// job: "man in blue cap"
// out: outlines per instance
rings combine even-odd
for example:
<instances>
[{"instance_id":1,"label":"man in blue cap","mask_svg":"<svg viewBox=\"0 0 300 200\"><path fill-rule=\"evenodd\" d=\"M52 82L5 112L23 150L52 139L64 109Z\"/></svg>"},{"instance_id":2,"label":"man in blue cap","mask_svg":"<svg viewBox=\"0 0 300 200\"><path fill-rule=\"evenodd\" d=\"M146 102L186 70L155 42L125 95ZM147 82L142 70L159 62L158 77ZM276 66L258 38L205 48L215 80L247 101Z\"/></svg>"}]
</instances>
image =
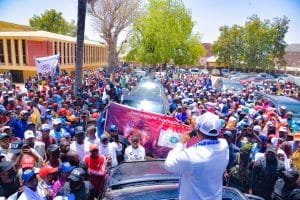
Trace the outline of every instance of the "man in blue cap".
<instances>
[{"instance_id":1,"label":"man in blue cap","mask_svg":"<svg viewBox=\"0 0 300 200\"><path fill-rule=\"evenodd\" d=\"M24 188L23 192L17 192L11 196L10 197L11 199L28 200L26 199L35 200L46 200L46 197L43 193L42 195L42 191L37 192L38 180L36 174L33 170L29 169L26 169L22 174L22 179L24 187Z\"/></svg>"},{"instance_id":2,"label":"man in blue cap","mask_svg":"<svg viewBox=\"0 0 300 200\"><path fill-rule=\"evenodd\" d=\"M57 181L53 184L52 195L53 198L56 196L59 189L63 187L67 180L73 169L75 169L75 166L73 166L68 162L64 162L60 164L59 171L59 177Z\"/></svg>"},{"instance_id":3,"label":"man in blue cap","mask_svg":"<svg viewBox=\"0 0 300 200\"><path fill-rule=\"evenodd\" d=\"M110 141L111 143L114 142L118 145L119 148L116 149L117 159L118 163L122 162L124 159L124 155L126 147L130 146L130 144L128 140L122 135L119 134L119 130L117 126L113 124L110 127L109 131L110 137Z\"/></svg>"}]
</instances>

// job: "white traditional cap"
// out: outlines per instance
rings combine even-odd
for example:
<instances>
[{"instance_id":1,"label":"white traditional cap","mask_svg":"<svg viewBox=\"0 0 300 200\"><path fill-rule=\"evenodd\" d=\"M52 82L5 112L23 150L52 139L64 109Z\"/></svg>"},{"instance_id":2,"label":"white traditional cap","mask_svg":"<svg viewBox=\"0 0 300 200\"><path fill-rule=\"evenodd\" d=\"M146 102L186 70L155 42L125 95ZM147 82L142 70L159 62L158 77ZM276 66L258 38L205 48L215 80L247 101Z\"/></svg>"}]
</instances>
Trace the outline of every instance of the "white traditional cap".
<instances>
[{"instance_id":1,"label":"white traditional cap","mask_svg":"<svg viewBox=\"0 0 300 200\"><path fill-rule=\"evenodd\" d=\"M59 119L54 119L53 121L53 125L56 125L61 124L61 120Z\"/></svg>"},{"instance_id":2,"label":"white traditional cap","mask_svg":"<svg viewBox=\"0 0 300 200\"><path fill-rule=\"evenodd\" d=\"M253 127L253 131L256 131L260 133L262 132L262 129L260 125L256 125Z\"/></svg>"},{"instance_id":3,"label":"white traditional cap","mask_svg":"<svg viewBox=\"0 0 300 200\"><path fill-rule=\"evenodd\" d=\"M198 130L199 128L199 131L208 136L218 136L220 132L221 128L221 121L218 116L212 113L208 112L206 112L206 113L200 116L196 119Z\"/></svg>"},{"instance_id":4,"label":"white traditional cap","mask_svg":"<svg viewBox=\"0 0 300 200\"><path fill-rule=\"evenodd\" d=\"M25 139L34 138L35 137L33 131L29 130L28 130L24 132L24 137Z\"/></svg>"},{"instance_id":5,"label":"white traditional cap","mask_svg":"<svg viewBox=\"0 0 300 200\"><path fill-rule=\"evenodd\" d=\"M287 132L287 130L288 132L287 127L282 126L279 128L279 132Z\"/></svg>"}]
</instances>

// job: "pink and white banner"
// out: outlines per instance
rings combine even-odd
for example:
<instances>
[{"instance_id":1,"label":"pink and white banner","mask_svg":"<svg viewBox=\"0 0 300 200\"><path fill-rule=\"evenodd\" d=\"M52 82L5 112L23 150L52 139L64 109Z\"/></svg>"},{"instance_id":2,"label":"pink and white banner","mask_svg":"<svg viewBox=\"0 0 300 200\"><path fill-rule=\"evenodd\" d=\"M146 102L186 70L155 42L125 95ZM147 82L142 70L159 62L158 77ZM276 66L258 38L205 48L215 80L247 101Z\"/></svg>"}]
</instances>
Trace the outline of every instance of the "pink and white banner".
<instances>
[{"instance_id":1,"label":"pink and white banner","mask_svg":"<svg viewBox=\"0 0 300 200\"><path fill-rule=\"evenodd\" d=\"M130 107L115 103L110 103L107 112L105 130L109 129L110 125L115 124L119 129L120 134L124 135L129 141L131 136L135 134L140 135L141 143L146 150L146 154L151 156L155 158L165 158L170 150L179 142L181 138L183 133L189 132L192 130L191 127L182 124L174 117L165 115L142 111Z\"/></svg>"}]
</instances>

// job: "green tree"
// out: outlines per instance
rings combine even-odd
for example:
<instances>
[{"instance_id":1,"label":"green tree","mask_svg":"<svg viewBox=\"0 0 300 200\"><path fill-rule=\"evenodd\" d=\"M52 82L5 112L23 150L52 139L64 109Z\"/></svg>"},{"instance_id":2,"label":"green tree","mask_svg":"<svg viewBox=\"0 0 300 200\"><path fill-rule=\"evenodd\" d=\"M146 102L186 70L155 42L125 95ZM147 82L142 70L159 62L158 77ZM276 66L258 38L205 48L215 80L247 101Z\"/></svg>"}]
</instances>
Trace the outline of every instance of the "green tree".
<instances>
[{"instance_id":1,"label":"green tree","mask_svg":"<svg viewBox=\"0 0 300 200\"><path fill-rule=\"evenodd\" d=\"M272 48L272 58L270 59L275 60L275 62L276 66L280 68L286 64L286 61L284 60L285 50L287 46L287 44L284 39L285 35L288 31L289 26L288 25L290 21L285 15L283 18L275 18L272 24L271 25L271 37L273 45Z\"/></svg>"},{"instance_id":2,"label":"green tree","mask_svg":"<svg viewBox=\"0 0 300 200\"><path fill-rule=\"evenodd\" d=\"M236 25L235 25L231 27L225 26L220 27L220 35L217 41L213 44L212 49L213 54L217 55L218 56L217 61L218 64L224 64L235 69L238 67L242 67L243 53L243 46L244 28L240 26Z\"/></svg>"},{"instance_id":3,"label":"green tree","mask_svg":"<svg viewBox=\"0 0 300 200\"><path fill-rule=\"evenodd\" d=\"M144 12L135 22L133 28L133 33L129 41L130 45L130 51L127 56L126 59L154 65L160 63L167 64L172 58L175 64L179 65L188 64L196 64L199 60L199 56L205 54L205 49L201 44L199 35L192 35L192 31L194 24L192 20L190 11L186 9L182 1L180 0L149 0Z\"/></svg>"},{"instance_id":4,"label":"green tree","mask_svg":"<svg viewBox=\"0 0 300 200\"><path fill-rule=\"evenodd\" d=\"M272 44L271 35L269 29L269 21L265 21L265 22L262 21L255 15L251 17L248 20L245 25L245 29L244 60L246 66L248 70L255 70L259 68L264 69L269 69L273 64L274 66L273 61L271 57L271 48Z\"/></svg>"},{"instance_id":5,"label":"green tree","mask_svg":"<svg viewBox=\"0 0 300 200\"><path fill-rule=\"evenodd\" d=\"M262 69L266 71L274 70L276 65L280 67L285 64L284 57L286 45L284 38L288 30L288 25L289 21L287 17L279 18L275 18L271 23L271 20L260 20L258 16L254 15L248 18L248 19L243 27L235 25L232 27L224 26L220 28L220 35L218 39L214 44L212 50L218 57L217 62L225 64L235 67L243 67L249 71L251 70Z\"/></svg>"},{"instance_id":6,"label":"green tree","mask_svg":"<svg viewBox=\"0 0 300 200\"><path fill-rule=\"evenodd\" d=\"M76 27L74 19L73 21L72 19L71 23L67 22L63 17L61 12L56 11L55 9L50 9L52 10L47 10L39 16L40 15L35 15L29 20L30 24L30 26L34 28L35 29L42 30L55 33L72 36L76 36Z\"/></svg>"}]
</instances>

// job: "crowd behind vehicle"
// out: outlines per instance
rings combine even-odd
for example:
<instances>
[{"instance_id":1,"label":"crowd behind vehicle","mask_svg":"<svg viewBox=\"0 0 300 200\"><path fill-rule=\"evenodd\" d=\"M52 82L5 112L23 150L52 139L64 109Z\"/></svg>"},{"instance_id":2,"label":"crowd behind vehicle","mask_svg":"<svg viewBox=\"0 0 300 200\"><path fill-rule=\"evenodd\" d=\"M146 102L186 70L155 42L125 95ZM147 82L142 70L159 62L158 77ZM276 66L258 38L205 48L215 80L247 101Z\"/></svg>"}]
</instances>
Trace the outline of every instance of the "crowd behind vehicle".
<instances>
[{"instance_id":1,"label":"crowd behind vehicle","mask_svg":"<svg viewBox=\"0 0 300 200\"><path fill-rule=\"evenodd\" d=\"M8 74L4 74L0 87L0 147L0 196L9 199L86 199L103 198L106 194L108 175L111 168L117 167L120 163L153 159L148 156L140 142L141 136L136 133L129 138L125 138L117 125L111 125L108 130L104 130L106 111L106 107L111 101L124 104L128 96L134 95L145 76L162 86L165 109L162 114L173 115L179 122L194 128L196 118L206 112L211 112L219 116L223 127L221 137L225 138L229 146L229 161L223 178L224 186L237 188L243 193L249 193L268 199L300 199L300 124L299 84L295 77L292 81L290 76L274 76L264 73L229 73L213 82L209 72L201 69L182 70L171 66L163 71L159 69L133 70L128 67L110 71L101 69L97 71L85 71L83 77L83 86L76 95L73 94L74 76L63 72L57 77L42 78L32 77L25 82L25 90L12 82ZM153 112L161 112L154 108Z\"/></svg>"}]
</instances>

